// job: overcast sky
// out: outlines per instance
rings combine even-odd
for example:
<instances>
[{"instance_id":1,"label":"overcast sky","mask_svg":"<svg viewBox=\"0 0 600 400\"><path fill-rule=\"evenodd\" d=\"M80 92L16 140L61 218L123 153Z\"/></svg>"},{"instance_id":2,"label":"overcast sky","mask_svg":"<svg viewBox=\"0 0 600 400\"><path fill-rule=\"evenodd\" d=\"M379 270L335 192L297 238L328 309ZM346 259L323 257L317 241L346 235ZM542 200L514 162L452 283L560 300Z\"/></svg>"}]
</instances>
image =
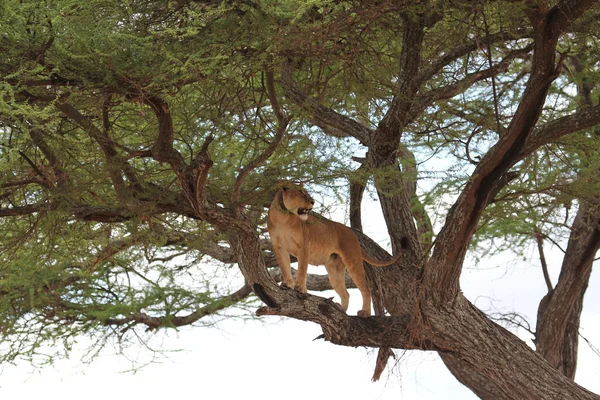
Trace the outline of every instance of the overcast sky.
<instances>
[{"instance_id":1,"label":"overcast sky","mask_svg":"<svg viewBox=\"0 0 600 400\"><path fill-rule=\"evenodd\" d=\"M55 366L33 371L28 364L0 367L0 397L20 399L41 398L72 400L116 398L158 399L169 398L258 398L262 400L289 399L374 399L462 400L477 399L472 393L452 377L435 353L417 352L398 352L399 360L394 364L391 360L379 383L370 382L374 367L376 352L362 348L348 348L313 339L321 334L320 327L312 323L264 316L261 320L225 321L212 328L185 328L178 331L159 331L154 337L153 345L182 351L167 354L166 358L145 367L134 374L130 373L131 363L122 357L107 355L86 366L79 362L79 353L74 352L70 360L58 361ZM531 260L515 262L505 256L481 262L477 267L466 265L460 282L465 295L484 311L520 311L534 324L538 304L546 288L536 255L532 251ZM600 348L600 284L598 274L594 271L586 295L581 322L583 335ZM576 381L596 393L600 393L600 359L581 340ZM365 218L365 231L382 245L386 244L385 233L380 216L375 213ZM553 283L557 278L560 266L560 255L549 255L549 261ZM355 314L360 306L360 294L353 288L349 313ZM521 330L518 335L531 346L531 335ZM129 356L143 360L149 353L141 351ZM325 273L324 268L311 267L312 272ZM331 298L335 292L319 294ZM365 204L369 211L374 205Z\"/></svg>"}]
</instances>

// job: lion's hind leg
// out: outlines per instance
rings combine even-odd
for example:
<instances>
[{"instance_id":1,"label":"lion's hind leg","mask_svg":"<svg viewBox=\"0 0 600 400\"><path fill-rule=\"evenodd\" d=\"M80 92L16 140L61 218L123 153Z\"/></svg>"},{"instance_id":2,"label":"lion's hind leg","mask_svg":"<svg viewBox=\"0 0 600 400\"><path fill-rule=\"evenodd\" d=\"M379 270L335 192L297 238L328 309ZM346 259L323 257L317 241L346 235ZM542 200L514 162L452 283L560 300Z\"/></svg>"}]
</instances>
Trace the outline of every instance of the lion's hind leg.
<instances>
[{"instance_id":1,"label":"lion's hind leg","mask_svg":"<svg viewBox=\"0 0 600 400\"><path fill-rule=\"evenodd\" d=\"M361 293L363 302L363 306L361 310L359 310L357 315L360 317L369 317L371 314L371 294L366 282L365 271L360 257L342 257L342 261L345 265L351 278Z\"/></svg>"},{"instance_id":2,"label":"lion's hind leg","mask_svg":"<svg viewBox=\"0 0 600 400\"><path fill-rule=\"evenodd\" d=\"M349 294L346 288L345 281L345 269L346 269L344 265L338 256L334 254L329 261L325 265L328 275L330 283L332 287L340 297L341 301L341 305L344 311L347 311L349 302Z\"/></svg>"}]
</instances>

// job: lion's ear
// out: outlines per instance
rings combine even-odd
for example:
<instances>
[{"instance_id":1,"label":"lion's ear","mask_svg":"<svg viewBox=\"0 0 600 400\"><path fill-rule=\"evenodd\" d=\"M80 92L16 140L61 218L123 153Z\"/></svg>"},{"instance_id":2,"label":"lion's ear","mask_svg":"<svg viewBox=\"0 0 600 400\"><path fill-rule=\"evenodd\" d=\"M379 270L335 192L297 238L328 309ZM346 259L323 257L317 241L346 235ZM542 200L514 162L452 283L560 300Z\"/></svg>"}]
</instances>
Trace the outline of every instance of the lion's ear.
<instances>
[{"instance_id":1,"label":"lion's ear","mask_svg":"<svg viewBox=\"0 0 600 400\"><path fill-rule=\"evenodd\" d=\"M304 183L300 183L299 185L301 189L302 188L303 190L304 186Z\"/></svg>"}]
</instances>

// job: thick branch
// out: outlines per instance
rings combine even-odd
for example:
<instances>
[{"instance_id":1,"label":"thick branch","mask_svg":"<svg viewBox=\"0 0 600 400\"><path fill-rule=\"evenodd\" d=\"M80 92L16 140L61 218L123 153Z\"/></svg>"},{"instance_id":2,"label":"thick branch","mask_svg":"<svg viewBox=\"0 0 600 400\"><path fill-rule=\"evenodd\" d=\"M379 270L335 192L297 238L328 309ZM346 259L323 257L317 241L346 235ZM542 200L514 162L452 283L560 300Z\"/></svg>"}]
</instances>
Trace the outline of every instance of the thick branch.
<instances>
[{"instance_id":1,"label":"thick branch","mask_svg":"<svg viewBox=\"0 0 600 400\"><path fill-rule=\"evenodd\" d=\"M308 295L299 302L294 291L287 289L279 289L286 292L290 292L290 301L278 303L279 307L263 307L256 312L258 316L269 315L288 316L297 319L316 322L323 328L323 338L327 341L340 345L349 346L380 347L410 349L434 350L441 351L445 350L426 340L419 340L411 332L411 319L410 315L400 316L374 316L367 318L354 317L346 315L339 307L330 300L315 296Z\"/></svg>"},{"instance_id":2,"label":"thick branch","mask_svg":"<svg viewBox=\"0 0 600 400\"><path fill-rule=\"evenodd\" d=\"M215 139L209 135L205 140L199 152L194 158L189 166L182 165L178 167L176 164L170 164L176 173L186 203L191 209L191 217L205 221L225 231L230 230L239 230L244 231L248 230L251 225L253 230L255 225L238 215L234 215L230 210L208 202L205 195L209 171L213 164L213 162L208 151L209 145Z\"/></svg>"},{"instance_id":3,"label":"thick branch","mask_svg":"<svg viewBox=\"0 0 600 400\"><path fill-rule=\"evenodd\" d=\"M173 147L174 135L173 123L169 106L164 100L156 96L146 96L141 99L144 103L150 106L155 114L158 121L158 136L156 141L151 150L153 156L157 161L169 163L175 169L180 169L185 167L185 161L179 152Z\"/></svg>"},{"instance_id":4,"label":"thick branch","mask_svg":"<svg viewBox=\"0 0 600 400\"><path fill-rule=\"evenodd\" d=\"M356 172L356 177L353 177L350 182L350 203L349 212L350 226L358 231L362 231L362 215L361 208L363 196L367 181L366 165L362 164Z\"/></svg>"},{"instance_id":5,"label":"thick branch","mask_svg":"<svg viewBox=\"0 0 600 400\"><path fill-rule=\"evenodd\" d=\"M48 211L52 209L51 203L44 202L42 203L31 205L1 209L0 210L0 217L8 217L28 215L35 214L33 213Z\"/></svg>"},{"instance_id":6,"label":"thick branch","mask_svg":"<svg viewBox=\"0 0 600 400\"><path fill-rule=\"evenodd\" d=\"M583 303L583 299L590 277L595 256L600 248L600 201L580 201L579 209L571 229L571 233L563 261L558 283L542 300L539 307L536 337L536 350L554 367L567 376L573 378L575 374L578 342L579 321Z\"/></svg>"},{"instance_id":7,"label":"thick branch","mask_svg":"<svg viewBox=\"0 0 600 400\"><path fill-rule=\"evenodd\" d=\"M131 219L136 215L130 211L124 208L104 206L98 206L81 204L73 206L73 214L79 219L88 221L105 222L123 222Z\"/></svg>"},{"instance_id":8,"label":"thick branch","mask_svg":"<svg viewBox=\"0 0 600 400\"><path fill-rule=\"evenodd\" d=\"M534 127L541 113L550 85L557 75L555 64L555 49L559 33L563 30L562 19L555 20L556 9L552 9L541 23L534 22L535 44L531 74L521 101L506 132L499 141L483 158L475 170L466 186L449 213L446 222L439 235L433 255L425 270L424 281L430 295L440 299L450 300L455 297L459 290L459 277L468 244L484 209L490 201L490 195L497 181L518 161L520 152L527 138ZM568 13L573 17L578 16L587 8L593 4L593 0L585 0L578 3L585 3L586 7L577 6L579 14Z\"/></svg>"},{"instance_id":9,"label":"thick branch","mask_svg":"<svg viewBox=\"0 0 600 400\"><path fill-rule=\"evenodd\" d=\"M402 178L403 190L410 202L411 212L417 227L417 233L422 250L430 249L432 244L433 230L430 218L419 198L417 194L417 182L418 174L416 158L413 152L409 150L406 146L401 143L398 150L398 156L401 162L402 172Z\"/></svg>"},{"instance_id":10,"label":"thick branch","mask_svg":"<svg viewBox=\"0 0 600 400\"><path fill-rule=\"evenodd\" d=\"M600 105L589 107L578 111L572 114L547 123L533 131L526 140L519 154L519 160L532 153L543 145L554 142L566 135L590 128L596 125L600 124Z\"/></svg>"},{"instance_id":11,"label":"thick branch","mask_svg":"<svg viewBox=\"0 0 600 400\"><path fill-rule=\"evenodd\" d=\"M408 121L408 113L421 84L418 73L422 61L421 56L427 18L423 14L418 17L404 15L403 19L404 23L403 30L403 47L400 56L400 67L398 77L398 82L394 97L388 110L380 122L376 133L377 139L371 148L379 153L387 154L397 147L401 134Z\"/></svg>"}]
</instances>

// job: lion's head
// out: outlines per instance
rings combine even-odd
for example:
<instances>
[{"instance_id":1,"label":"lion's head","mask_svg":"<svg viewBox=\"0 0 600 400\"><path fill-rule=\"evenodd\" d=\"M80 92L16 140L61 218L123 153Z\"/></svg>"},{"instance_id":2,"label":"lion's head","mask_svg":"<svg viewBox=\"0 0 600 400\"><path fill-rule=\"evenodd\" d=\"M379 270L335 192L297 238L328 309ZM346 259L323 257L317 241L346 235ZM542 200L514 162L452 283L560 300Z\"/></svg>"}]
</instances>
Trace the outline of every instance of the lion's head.
<instances>
[{"instance_id":1,"label":"lion's head","mask_svg":"<svg viewBox=\"0 0 600 400\"><path fill-rule=\"evenodd\" d=\"M302 220L306 221L308 219L308 215L312 209L315 201L312 198L301 185L297 185L292 183L286 183L281 186L281 193L283 205L287 211L291 212L299 216Z\"/></svg>"}]
</instances>

